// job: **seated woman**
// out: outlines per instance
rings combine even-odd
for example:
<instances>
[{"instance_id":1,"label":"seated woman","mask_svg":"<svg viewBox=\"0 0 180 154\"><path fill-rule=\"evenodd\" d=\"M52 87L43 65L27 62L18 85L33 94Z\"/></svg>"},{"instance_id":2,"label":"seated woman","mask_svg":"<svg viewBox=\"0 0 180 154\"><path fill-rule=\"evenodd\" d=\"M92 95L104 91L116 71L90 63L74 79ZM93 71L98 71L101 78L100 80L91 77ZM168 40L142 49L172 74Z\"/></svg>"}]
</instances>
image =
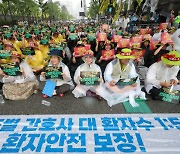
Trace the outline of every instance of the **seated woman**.
<instances>
[{"instance_id":1,"label":"seated woman","mask_svg":"<svg viewBox=\"0 0 180 154\"><path fill-rule=\"evenodd\" d=\"M3 93L6 99L15 100L19 100L26 99L30 96L38 89L39 85L39 83L36 78L30 66L25 62L21 59L21 54L15 51L12 51L11 56L11 61L19 64L20 70L22 74L23 75L15 76L9 76L4 73L1 70L1 74L5 77L2 78L2 82L4 83L3 88Z\"/></svg>"},{"instance_id":2,"label":"seated woman","mask_svg":"<svg viewBox=\"0 0 180 154\"><path fill-rule=\"evenodd\" d=\"M49 53L50 57L50 61L47 67L55 67L62 68L62 79L60 78L54 78L49 80L51 80L55 82L56 82L56 87L54 91L54 95L59 95L61 97L65 95L63 94L69 91L74 87L73 83L71 79L70 73L68 67L62 62L62 58L61 58L62 56L60 51L56 49L54 49ZM40 81L46 81L46 72L41 72L40 79ZM49 97L47 95L43 95L44 99L45 98Z\"/></svg>"},{"instance_id":3,"label":"seated woman","mask_svg":"<svg viewBox=\"0 0 180 154\"><path fill-rule=\"evenodd\" d=\"M89 50L87 50L83 58L84 62L84 63L79 66L76 71L74 76L74 80L77 85L76 87L72 92L76 98L77 98L81 97L86 96L86 92L89 90L104 98L108 103L109 104L111 104L113 100L113 99L109 93L108 93L104 87L103 83L102 74L100 67L96 64L95 65L95 60L93 51ZM98 78L96 75L96 84L83 84L82 79L83 79L82 76L83 72L91 73L91 72L95 74L99 74Z\"/></svg>"},{"instance_id":4,"label":"seated woman","mask_svg":"<svg viewBox=\"0 0 180 154\"><path fill-rule=\"evenodd\" d=\"M118 57L108 64L104 73L104 76L106 83L105 83L107 88L112 92L112 96L117 100L116 102L118 103L129 100L132 106L138 106L134 99L135 97L139 97L143 99L145 99L145 93L141 91L138 75L137 74L135 68L133 64L130 60L136 58L130 54L132 54L132 52L130 49L124 48L126 49L123 49L115 56ZM112 105L110 106L115 105L115 101Z\"/></svg>"},{"instance_id":5,"label":"seated woman","mask_svg":"<svg viewBox=\"0 0 180 154\"><path fill-rule=\"evenodd\" d=\"M151 94L151 95L154 100L159 99L159 94L162 88L164 87L169 88L173 85L176 86L178 82L177 75L179 71L180 61L180 53L175 51L172 51L167 54L163 55L161 58L162 61L158 62L155 63L150 66L148 71L147 74L145 84L145 88L147 92L147 93ZM176 90L180 90L180 88L174 87Z\"/></svg>"}]
</instances>

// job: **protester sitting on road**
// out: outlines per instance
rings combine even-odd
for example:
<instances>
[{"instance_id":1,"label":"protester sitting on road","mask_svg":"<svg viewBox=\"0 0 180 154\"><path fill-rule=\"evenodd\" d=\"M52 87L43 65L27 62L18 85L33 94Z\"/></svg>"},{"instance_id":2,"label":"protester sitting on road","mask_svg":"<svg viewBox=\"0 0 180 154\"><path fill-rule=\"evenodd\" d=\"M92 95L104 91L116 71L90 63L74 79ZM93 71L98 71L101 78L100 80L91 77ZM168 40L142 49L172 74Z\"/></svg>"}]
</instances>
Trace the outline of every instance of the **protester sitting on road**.
<instances>
[{"instance_id":1,"label":"protester sitting on road","mask_svg":"<svg viewBox=\"0 0 180 154\"><path fill-rule=\"evenodd\" d=\"M86 96L87 91L89 91L89 90L102 97L106 100L108 104L112 104L113 100L114 101L110 94L107 92L103 84L102 73L100 67L96 64L95 63L95 58L93 52L94 51L88 50L83 57L84 63L78 67L76 71L74 76L74 80L77 85L75 89L72 92L76 98L82 97Z\"/></svg>"},{"instance_id":2,"label":"protester sitting on road","mask_svg":"<svg viewBox=\"0 0 180 154\"><path fill-rule=\"evenodd\" d=\"M145 84L145 88L147 92L147 93L151 94L151 95L154 100L159 99L159 94L161 90L162 87L170 88L172 85L176 86L178 82L177 75L179 71L180 61L180 53L175 51L172 51L167 54L163 55L161 58L162 61L154 63L154 64L150 66L148 71L147 74ZM180 90L180 88L175 88L178 90Z\"/></svg>"},{"instance_id":3,"label":"protester sitting on road","mask_svg":"<svg viewBox=\"0 0 180 154\"><path fill-rule=\"evenodd\" d=\"M26 99L30 96L38 89L39 83L36 78L30 66L25 62L20 58L22 58L21 54L15 51L12 51L11 56L11 61L15 63L18 63L18 65L20 68L21 75L15 76L9 76L3 72L1 70L1 74L5 77L2 78L2 82L4 83L3 88L3 93L6 99L15 100L19 100Z\"/></svg>"},{"instance_id":4,"label":"protester sitting on road","mask_svg":"<svg viewBox=\"0 0 180 154\"><path fill-rule=\"evenodd\" d=\"M117 101L110 104L111 106L116 104L117 103L123 102L129 100L132 106L138 106L134 99L137 97L139 97L143 99L145 99L145 93L141 91L139 79L138 74L137 74L134 66L131 60L136 59L134 58L136 57L132 56L132 52L130 49L126 48L124 48L115 56L118 57L108 64L104 73L104 76L106 83L105 83L107 88L111 91L114 98L116 98Z\"/></svg>"},{"instance_id":5,"label":"protester sitting on road","mask_svg":"<svg viewBox=\"0 0 180 154\"><path fill-rule=\"evenodd\" d=\"M60 77L58 78L51 77L53 78L49 79L55 82L56 82L56 87L53 95L57 95L61 97L63 97L65 93L66 93L72 89L73 89L74 86L72 81L68 67L62 62L62 51L61 53L58 49L54 49L49 53L50 57L50 61L47 67L44 69L49 70L47 69L46 68L53 69L57 69L61 71ZM47 72L43 71L40 76L40 81L46 81L47 76L46 75ZM43 95L44 99L45 98L49 97L47 95Z\"/></svg>"}]
</instances>

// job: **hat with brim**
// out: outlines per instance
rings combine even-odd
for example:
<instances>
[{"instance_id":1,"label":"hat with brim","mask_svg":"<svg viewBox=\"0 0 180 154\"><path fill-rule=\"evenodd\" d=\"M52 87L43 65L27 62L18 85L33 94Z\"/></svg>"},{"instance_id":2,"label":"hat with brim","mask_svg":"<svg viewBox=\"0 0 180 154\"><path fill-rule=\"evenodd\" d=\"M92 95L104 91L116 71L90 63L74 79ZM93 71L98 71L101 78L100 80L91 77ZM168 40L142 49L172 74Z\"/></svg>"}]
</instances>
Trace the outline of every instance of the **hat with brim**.
<instances>
[{"instance_id":1,"label":"hat with brim","mask_svg":"<svg viewBox=\"0 0 180 154\"><path fill-rule=\"evenodd\" d=\"M48 44L49 40L48 42L48 39L42 39L40 42L40 44L44 45Z\"/></svg>"},{"instance_id":2,"label":"hat with brim","mask_svg":"<svg viewBox=\"0 0 180 154\"><path fill-rule=\"evenodd\" d=\"M161 58L162 62L167 65L178 66L180 66L180 53L176 51L172 51L167 54L164 54Z\"/></svg>"},{"instance_id":3,"label":"hat with brim","mask_svg":"<svg viewBox=\"0 0 180 154\"><path fill-rule=\"evenodd\" d=\"M51 32L54 33L58 32L57 31L57 29L55 28L51 28Z\"/></svg>"},{"instance_id":4,"label":"hat with brim","mask_svg":"<svg viewBox=\"0 0 180 154\"><path fill-rule=\"evenodd\" d=\"M127 48L122 49L117 55L116 53L116 56L119 60L120 59L135 59L135 58L132 54L132 50Z\"/></svg>"},{"instance_id":5,"label":"hat with brim","mask_svg":"<svg viewBox=\"0 0 180 154\"><path fill-rule=\"evenodd\" d=\"M170 27L168 30L169 33L176 31L176 28L174 27Z\"/></svg>"},{"instance_id":6,"label":"hat with brim","mask_svg":"<svg viewBox=\"0 0 180 154\"><path fill-rule=\"evenodd\" d=\"M26 35L25 33L25 38L28 39L32 37L33 36L29 33L27 33Z\"/></svg>"},{"instance_id":7,"label":"hat with brim","mask_svg":"<svg viewBox=\"0 0 180 154\"><path fill-rule=\"evenodd\" d=\"M62 52L60 50L56 49L52 49L48 55L51 56L56 56L62 59Z\"/></svg>"},{"instance_id":8,"label":"hat with brim","mask_svg":"<svg viewBox=\"0 0 180 154\"><path fill-rule=\"evenodd\" d=\"M85 50L84 56L83 54L82 60L85 61L85 58L89 56L94 59L95 59L94 54L95 53L91 50L87 50L86 52Z\"/></svg>"},{"instance_id":9,"label":"hat with brim","mask_svg":"<svg viewBox=\"0 0 180 154\"><path fill-rule=\"evenodd\" d=\"M3 35L5 36L3 37L10 38L12 37L12 33L7 33Z\"/></svg>"},{"instance_id":10,"label":"hat with brim","mask_svg":"<svg viewBox=\"0 0 180 154\"><path fill-rule=\"evenodd\" d=\"M150 42L149 38L144 38L142 41L143 43L148 41L150 44Z\"/></svg>"},{"instance_id":11,"label":"hat with brim","mask_svg":"<svg viewBox=\"0 0 180 154\"><path fill-rule=\"evenodd\" d=\"M16 51L12 51L11 53L11 57L14 57L12 56L17 57L21 59L22 59L22 55L18 52Z\"/></svg>"},{"instance_id":12,"label":"hat with brim","mask_svg":"<svg viewBox=\"0 0 180 154\"><path fill-rule=\"evenodd\" d=\"M113 43L110 41L108 40L106 41L104 46L110 45L111 46L111 50L114 46Z\"/></svg>"},{"instance_id":13,"label":"hat with brim","mask_svg":"<svg viewBox=\"0 0 180 154\"><path fill-rule=\"evenodd\" d=\"M136 43L132 44L132 49L142 50L142 48L140 48L141 44L139 43Z\"/></svg>"},{"instance_id":14,"label":"hat with brim","mask_svg":"<svg viewBox=\"0 0 180 154\"><path fill-rule=\"evenodd\" d=\"M76 47L83 46L84 46L83 42L82 41L78 41Z\"/></svg>"}]
</instances>

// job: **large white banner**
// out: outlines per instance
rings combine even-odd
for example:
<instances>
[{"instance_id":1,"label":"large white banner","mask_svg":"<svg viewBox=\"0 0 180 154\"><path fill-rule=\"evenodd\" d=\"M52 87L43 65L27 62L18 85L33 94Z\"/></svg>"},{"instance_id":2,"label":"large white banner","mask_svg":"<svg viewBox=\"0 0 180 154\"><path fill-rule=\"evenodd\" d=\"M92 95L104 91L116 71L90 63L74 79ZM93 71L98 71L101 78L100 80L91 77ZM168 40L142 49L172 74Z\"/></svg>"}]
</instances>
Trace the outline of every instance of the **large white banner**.
<instances>
[{"instance_id":1,"label":"large white banner","mask_svg":"<svg viewBox=\"0 0 180 154\"><path fill-rule=\"evenodd\" d=\"M174 154L180 154L180 114L109 114L100 114L96 115L20 115L22 116L14 115L7 116L5 115L0 117L0 153L23 153L27 154L32 153L38 153L43 154L48 153L66 153L64 154L73 153L101 154L134 153L138 153L167 154L165 153Z\"/></svg>"}]
</instances>

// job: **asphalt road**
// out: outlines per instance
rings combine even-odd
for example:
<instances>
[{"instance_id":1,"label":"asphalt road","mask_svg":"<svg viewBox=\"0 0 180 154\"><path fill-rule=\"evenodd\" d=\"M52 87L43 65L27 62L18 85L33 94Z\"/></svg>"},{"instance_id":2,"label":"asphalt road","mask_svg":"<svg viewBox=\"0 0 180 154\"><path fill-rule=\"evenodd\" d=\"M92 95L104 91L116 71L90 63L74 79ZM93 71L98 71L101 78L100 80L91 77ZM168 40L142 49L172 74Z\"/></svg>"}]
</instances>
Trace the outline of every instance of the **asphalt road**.
<instances>
[{"instance_id":1,"label":"asphalt road","mask_svg":"<svg viewBox=\"0 0 180 154\"><path fill-rule=\"evenodd\" d=\"M110 108L104 99L100 101L93 97L75 98L71 92L67 93L64 97L54 96L51 98L44 99L41 94L43 87L44 82L43 84L41 81L40 88L40 89L37 94L35 94L30 97L26 100L16 101L5 100L5 104L0 104L0 115L21 115L42 114L123 114L127 113L124 108L123 104L119 104L115 105ZM180 104L173 104L165 102L159 101L154 101L148 96L147 95L148 100L146 102L149 107L153 113L180 113ZM45 100L51 102L51 106L47 106L41 103L42 100Z\"/></svg>"}]
</instances>

